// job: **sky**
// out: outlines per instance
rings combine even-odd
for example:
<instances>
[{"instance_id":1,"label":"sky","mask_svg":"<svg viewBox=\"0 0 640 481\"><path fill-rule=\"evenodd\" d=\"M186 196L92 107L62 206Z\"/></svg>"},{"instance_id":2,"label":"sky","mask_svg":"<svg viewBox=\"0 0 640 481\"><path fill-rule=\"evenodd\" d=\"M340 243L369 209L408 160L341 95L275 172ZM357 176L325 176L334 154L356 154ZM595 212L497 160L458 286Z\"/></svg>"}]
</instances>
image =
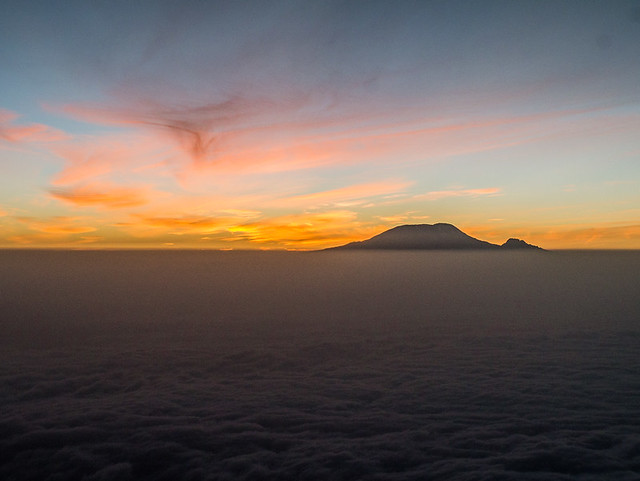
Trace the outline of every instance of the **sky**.
<instances>
[{"instance_id":1,"label":"sky","mask_svg":"<svg viewBox=\"0 0 640 481\"><path fill-rule=\"evenodd\" d=\"M294 1L272 2L138 1L4 1L0 26L0 247L266 249L314 250L364 239L400 224L447 222L478 238L499 244L514 236L549 249L640 249L640 1Z\"/></svg>"}]
</instances>

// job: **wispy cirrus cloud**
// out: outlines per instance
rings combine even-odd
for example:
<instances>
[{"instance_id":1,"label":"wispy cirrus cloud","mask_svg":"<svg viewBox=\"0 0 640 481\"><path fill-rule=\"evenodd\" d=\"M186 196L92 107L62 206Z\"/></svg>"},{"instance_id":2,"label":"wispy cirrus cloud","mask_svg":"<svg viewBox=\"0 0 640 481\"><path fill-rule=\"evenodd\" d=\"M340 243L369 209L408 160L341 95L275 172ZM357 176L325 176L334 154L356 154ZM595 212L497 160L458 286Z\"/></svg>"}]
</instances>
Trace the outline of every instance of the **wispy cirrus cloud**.
<instances>
[{"instance_id":1,"label":"wispy cirrus cloud","mask_svg":"<svg viewBox=\"0 0 640 481\"><path fill-rule=\"evenodd\" d=\"M355 105L347 102L343 107L323 100L321 96L309 92L276 99L243 95L231 95L214 102L202 100L186 102L182 105L149 100L127 94L114 98L103 104L71 104L53 108L75 118L99 124L135 128L140 134L140 146L129 145L131 153L122 155L99 154L79 160L71 160L54 181L63 182L69 177L94 174L101 175L115 169L113 165L137 164L140 173L141 164L135 158L138 152L145 158L155 148L156 156L171 160L171 173L183 188L189 189L219 175L258 175L354 165L377 167L394 165L399 166L441 160L448 157L503 148L533 141L566 131L565 119L572 119L571 125L594 122L588 116L581 120L581 115L590 114L592 110L560 110L510 116L486 114L477 118L459 118L447 114L446 109L426 116L415 107L404 106L393 114L398 120L392 123L380 106ZM79 157L72 146L57 150L68 159ZM164 165L150 160L147 165Z\"/></svg>"},{"instance_id":2,"label":"wispy cirrus cloud","mask_svg":"<svg viewBox=\"0 0 640 481\"><path fill-rule=\"evenodd\" d=\"M86 182L94 182L100 180L110 180L139 178L151 176L167 164L162 162L171 155L170 149L150 136L137 134L111 134L98 136L85 136L60 143L49 148L55 155L64 160L64 167L52 178L51 183L56 186Z\"/></svg>"},{"instance_id":3,"label":"wispy cirrus cloud","mask_svg":"<svg viewBox=\"0 0 640 481\"><path fill-rule=\"evenodd\" d=\"M79 224L73 221L73 219L62 217L55 217L53 218L44 220L31 218L18 218L18 220L27 224L30 229L51 234L60 234L64 235L85 233L97 231L96 227Z\"/></svg>"},{"instance_id":4,"label":"wispy cirrus cloud","mask_svg":"<svg viewBox=\"0 0 640 481\"><path fill-rule=\"evenodd\" d=\"M84 136L58 143L50 149L56 156L64 160L63 168L50 180L50 186L47 190L48 195L69 205L80 207L97 207L105 209L120 209L141 206L161 200L171 195L152 186L169 176L170 164L167 160L171 155L171 151L148 135L128 133Z\"/></svg>"},{"instance_id":5,"label":"wispy cirrus cloud","mask_svg":"<svg viewBox=\"0 0 640 481\"><path fill-rule=\"evenodd\" d=\"M351 205L361 204L366 202L372 198L396 193L403 192L413 184L413 182L396 180L385 181L357 184L351 185L344 187L305 194L293 195L274 200L274 204L279 204L304 208L312 208L332 206L337 207Z\"/></svg>"},{"instance_id":6,"label":"wispy cirrus cloud","mask_svg":"<svg viewBox=\"0 0 640 481\"><path fill-rule=\"evenodd\" d=\"M79 104L50 107L73 117L98 124L138 127L166 135L180 146L184 153L196 164L200 164L216 160L228 139L232 138L242 132L260 130L274 123L274 115L279 116L292 109L291 102L281 102L277 104L267 100L242 96L229 96L218 101L191 103L187 105L171 105L139 98L129 99L126 107L119 106L118 101L113 105L99 105Z\"/></svg>"},{"instance_id":7,"label":"wispy cirrus cloud","mask_svg":"<svg viewBox=\"0 0 640 481\"><path fill-rule=\"evenodd\" d=\"M469 197L490 196L501 195L501 189L496 187L492 187L490 188L466 189L456 189L436 191L432 191L414 196L414 199L427 200L431 201L454 197Z\"/></svg>"},{"instance_id":8,"label":"wispy cirrus cloud","mask_svg":"<svg viewBox=\"0 0 640 481\"><path fill-rule=\"evenodd\" d=\"M40 123L20 124L15 121L21 116L14 112L0 108L0 139L10 143L43 142L52 142L62 140L69 138L67 134L62 131Z\"/></svg>"},{"instance_id":9,"label":"wispy cirrus cloud","mask_svg":"<svg viewBox=\"0 0 640 481\"><path fill-rule=\"evenodd\" d=\"M57 247L66 247L78 245L95 244L103 242L106 240L103 236L79 236L71 237L57 233L35 233L33 234L26 234L7 236L6 241L10 244L8 245L25 247L29 246L34 247L40 246Z\"/></svg>"},{"instance_id":10,"label":"wispy cirrus cloud","mask_svg":"<svg viewBox=\"0 0 640 481\"><path fill-rule=\"evenodd\" d=\"M406 212L392 215L382 216L377 216L380 220L386 223L392 224L411 223L423 223L429 220L431 216L422 214L416 211Z\"/></svg>"}]
</instances>

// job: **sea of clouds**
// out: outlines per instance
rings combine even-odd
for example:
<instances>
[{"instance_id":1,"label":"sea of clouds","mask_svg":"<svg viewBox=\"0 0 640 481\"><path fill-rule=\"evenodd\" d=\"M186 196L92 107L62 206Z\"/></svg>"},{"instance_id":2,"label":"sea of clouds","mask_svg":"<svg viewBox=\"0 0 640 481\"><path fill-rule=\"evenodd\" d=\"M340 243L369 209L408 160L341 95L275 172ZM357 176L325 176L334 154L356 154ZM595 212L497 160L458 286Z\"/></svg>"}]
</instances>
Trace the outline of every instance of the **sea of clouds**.
<instances>
[{"instance_id":1,"label":"sea of clouds","mask_svg":"<svg viewBox=\"0 0 640 481\"><path fill-rule=\"evenodd\" d=\"M565 480L638 479L640 475L640 292L638 253L367 253L41 252L0 252L4 275L0 281L0 478L6 480L257 480L261 479L338 480Z\"/></svg>"}]
</instances>

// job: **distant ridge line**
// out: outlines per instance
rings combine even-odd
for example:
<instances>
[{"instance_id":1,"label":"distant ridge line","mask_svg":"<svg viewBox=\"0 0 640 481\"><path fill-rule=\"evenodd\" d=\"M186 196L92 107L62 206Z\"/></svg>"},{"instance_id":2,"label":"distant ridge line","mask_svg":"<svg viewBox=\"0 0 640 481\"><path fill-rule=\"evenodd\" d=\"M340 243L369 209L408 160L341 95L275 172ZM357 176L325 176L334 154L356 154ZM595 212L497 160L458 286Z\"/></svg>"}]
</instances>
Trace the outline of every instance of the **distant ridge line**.
<instances>
[{"instance_id":1,"label":"distant ridge line","mask_svg":"<svg viewBox=\"0 0 640 481\"><path fill-rule=\"evenodd\" d=\"M323 250L503 250L535 250L544 251L544 249L515 238L510 238L501 245L495 244L472 237L462 231L452 224L444 223L434 224L413 224L401 225L385 231L366 240L353 242L340 246L329 248Z\"/></svg>"}]
</instances>

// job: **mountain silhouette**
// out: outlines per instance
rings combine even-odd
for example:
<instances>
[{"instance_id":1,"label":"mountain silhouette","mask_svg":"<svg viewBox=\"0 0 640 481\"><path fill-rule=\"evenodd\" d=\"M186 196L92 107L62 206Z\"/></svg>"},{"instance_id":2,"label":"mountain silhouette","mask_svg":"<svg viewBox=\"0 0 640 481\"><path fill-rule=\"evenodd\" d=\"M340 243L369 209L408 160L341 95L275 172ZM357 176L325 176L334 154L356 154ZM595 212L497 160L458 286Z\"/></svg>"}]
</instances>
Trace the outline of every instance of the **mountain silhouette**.
<instances>
[{"instance_id":1,"label":"mountain silhouette","mask_svg":"<svg viewBox=\"0 0 640 481\"><path fill-rule=\"evenodd\" d=\"M477 250L534 249L543 250L521 240L512 238L507 241L501 246L477 239L466 234L453 225L445 223L431 224L403 225L392 228L367 240L354 242L345 245L332 248L341 250L354 249L425 250Z\"/></svg>"},{"instance_id":2,"label":"mountain silhouette","mask_svg":"<svg viewBox=\"0 0 640 481\"><path fill-rule=\"evenodd\" d=\"M509 238L505 243L500 246L503 249L525 249L544 250L536 245L529 244L522 240L514 238Z\"/></svg>"}]
</instances>

